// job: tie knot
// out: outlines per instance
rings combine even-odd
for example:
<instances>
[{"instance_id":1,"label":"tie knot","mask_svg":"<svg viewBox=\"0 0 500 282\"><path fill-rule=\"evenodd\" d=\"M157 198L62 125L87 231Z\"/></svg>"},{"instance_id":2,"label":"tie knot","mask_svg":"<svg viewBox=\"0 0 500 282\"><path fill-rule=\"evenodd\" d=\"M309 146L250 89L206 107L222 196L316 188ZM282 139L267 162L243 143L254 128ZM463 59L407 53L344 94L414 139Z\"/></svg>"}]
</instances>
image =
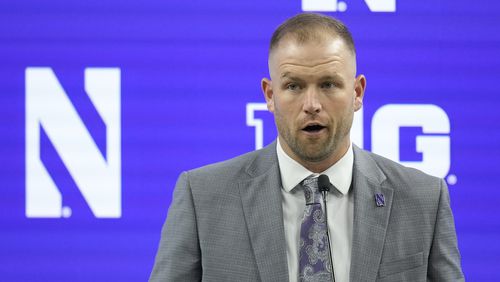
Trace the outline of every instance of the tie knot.
<instances>
[{"instance_id":1,"label":"tie knot","mask_svg":"<svg viewBox=\"0 0 500 282\"><path fill-rule=\"evenodd\" d=\"M318 187L318 178L316 177L308 177L302 182L302 186L303 186L306 203L306 205L317 204L321 203L320 202L320 193Z\"/></svg>"}]
</instances>

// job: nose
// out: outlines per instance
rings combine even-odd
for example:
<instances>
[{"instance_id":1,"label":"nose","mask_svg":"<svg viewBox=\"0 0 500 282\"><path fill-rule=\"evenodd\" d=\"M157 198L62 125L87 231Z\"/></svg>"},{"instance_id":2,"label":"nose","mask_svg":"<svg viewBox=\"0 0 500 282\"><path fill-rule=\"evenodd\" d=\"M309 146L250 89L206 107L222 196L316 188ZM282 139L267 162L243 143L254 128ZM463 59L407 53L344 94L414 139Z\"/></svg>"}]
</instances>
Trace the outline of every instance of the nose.
<instances>
[{"instance_id":1,"label":"nose","mask_svg":"<svg viewBox=\"0 0 500 282\"><path fill-rule=\"evenodd\" d=\"M304 97L303 108L304 111L309 114L316 114L320 112L322 108L320 100L320 94L316 88L315 90L312 86L311 88L307 90Z\"/></svg>"}]
</instances>

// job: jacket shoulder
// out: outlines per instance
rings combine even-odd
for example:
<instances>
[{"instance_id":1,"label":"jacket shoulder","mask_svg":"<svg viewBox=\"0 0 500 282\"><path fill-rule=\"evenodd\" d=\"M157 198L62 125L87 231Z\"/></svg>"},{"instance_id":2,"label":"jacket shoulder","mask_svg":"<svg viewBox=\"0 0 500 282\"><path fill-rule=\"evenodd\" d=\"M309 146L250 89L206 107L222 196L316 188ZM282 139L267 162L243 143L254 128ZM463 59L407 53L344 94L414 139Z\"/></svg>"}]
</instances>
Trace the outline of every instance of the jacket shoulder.
<instances>
[{"instance_id":1,"label":"jacket shoulder","mask_svg":"<svg viewBox=\"0 0 500 282\"><path fill-rule=\"evenodd\" d=\"M187 171L190 176L194 178L204 178L216 176L219 178L223 178L246 174L246 170L248 166L258 155L259 151L253 151L235 157L227 160L210 164Z\"/></svg>"},{"instance_id":2,"label":"jacket shoulder","mask_svg":"<svg viewBox=\"0 0 500 282\"><path fill-rule=\"evenodd\" d=\"M240 181L255 177L265 173L274 165L277 165L276 147L275 142L262 149L250 152L244 154L228 160L211 164L188 171L184 173L187 180L194 193L199 192L204 193L217 192L233 194L237 189L235 189Z\"/></svg>"},{"instance_id":3,"label":"jacket shoulder","mask_svg":"<svg viewBox=\"0 0 500 282\"><path fill-rule=\"evenodd\" d=\"M438 199L442 188L446 185L442 179L428 174L417 169L405 166L379 155L363 150L362 152L364 160L371 160L385 177L385 185L393 188L397 195L411 199L427 199L433 202Z\"/></svg>"},{"instance_id":4,"label":"jacket shoulder","mask_svg":"<svg viewBox=\"0 0 500 282\"><path fill-rule=\"evenodd\" d=\"M379 167L385 174L394 178L399 178L408 180L413 181L427 181L434 182L442 180L437 177L428 174L420 170L414 168L408 167L396 162L384 157L371 152L367 152L370 156L377 164Z\"/></svg>"}]
</instances>

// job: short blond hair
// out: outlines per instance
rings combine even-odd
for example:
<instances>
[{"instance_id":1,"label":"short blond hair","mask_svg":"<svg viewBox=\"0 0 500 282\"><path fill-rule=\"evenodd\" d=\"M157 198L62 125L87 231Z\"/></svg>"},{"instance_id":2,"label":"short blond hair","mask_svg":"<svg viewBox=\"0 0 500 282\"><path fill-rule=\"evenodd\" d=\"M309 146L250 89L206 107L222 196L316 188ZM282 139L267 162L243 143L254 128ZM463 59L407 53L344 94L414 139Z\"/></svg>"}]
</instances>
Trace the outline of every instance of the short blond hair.
<instances>
[{"instance_id":1,"label":"short blond hair","mask_svg":"<svg viewBox=\"0 0 500 282\"><path fill-rule=\"evenodd\" d=\"M302 13L288 19L279 26L274 32L271 39L269 50L269 54L277 47L283 38L293 38L296 42L300 44L315 40L321 40L329 35L333 37L338 36L343 39L349 49L355 54L355 48L352 36L346 25L340 21L332 17L315 13Z\"/></svg>"}]
</instances>

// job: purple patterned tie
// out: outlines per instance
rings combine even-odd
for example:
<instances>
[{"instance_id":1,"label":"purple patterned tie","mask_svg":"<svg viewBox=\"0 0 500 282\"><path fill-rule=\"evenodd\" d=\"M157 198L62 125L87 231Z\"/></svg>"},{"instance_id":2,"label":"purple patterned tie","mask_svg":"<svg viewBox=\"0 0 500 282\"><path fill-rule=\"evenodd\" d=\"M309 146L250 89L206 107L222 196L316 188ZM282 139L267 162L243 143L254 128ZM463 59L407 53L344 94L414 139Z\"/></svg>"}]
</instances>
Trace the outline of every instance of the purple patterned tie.
<instances>
[{"instance_id":1,"label":"purple patterned tie","mask_svg":"<svg viewBox=\"0 0 500 282\"><path fill-rule=\"evenodd\" d=\"M321 205L321 195L318 189L318 177L308 177L302 183L306 201L306 205L302 222L301 228L299 248L299 281L332 281L332 268L330 263L329 254L330 250L328 245L325 218Z\"/></svg>"}]
</instances>

